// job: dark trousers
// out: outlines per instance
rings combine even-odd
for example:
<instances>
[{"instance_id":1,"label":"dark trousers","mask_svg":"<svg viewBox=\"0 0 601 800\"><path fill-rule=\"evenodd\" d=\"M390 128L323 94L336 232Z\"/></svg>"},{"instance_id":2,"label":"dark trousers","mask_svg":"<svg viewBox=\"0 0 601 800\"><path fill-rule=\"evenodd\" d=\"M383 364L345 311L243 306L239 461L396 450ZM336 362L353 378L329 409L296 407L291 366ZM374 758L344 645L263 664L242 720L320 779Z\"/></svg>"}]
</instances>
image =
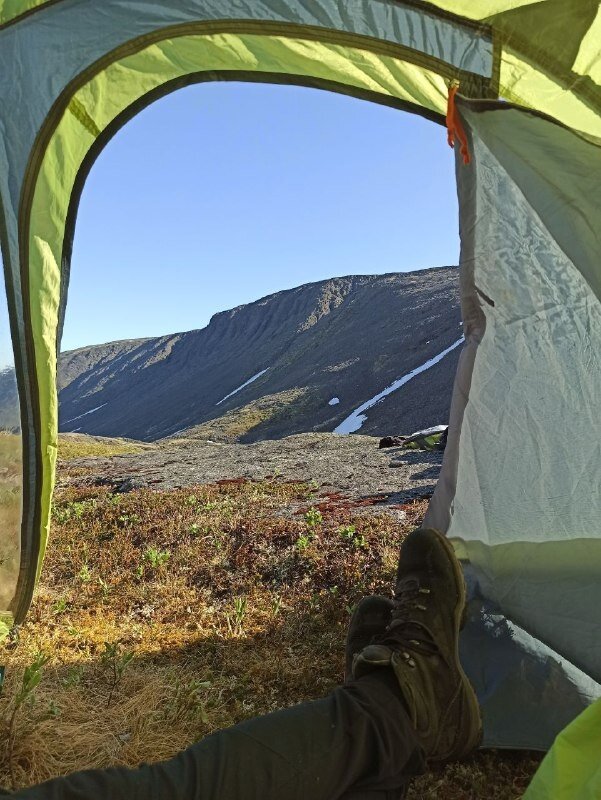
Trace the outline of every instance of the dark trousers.
<instances>
[{"instance_id":1,"label":"dark trousers","mask_svg":"<svg viewBox=\"0 0 601 800\"><path fill-rule=\"evenodd\" d=\"M83 771L18 792L12 797L38 800L261 800L396 800L403 796L410 777L423 771L424 763L422 752L417 743L394 676L388 669L380 669L334 691L324 699L305 703L250 720L208 736L169 760L133 769L119 768Z\"/></svg>"}]
</instances>

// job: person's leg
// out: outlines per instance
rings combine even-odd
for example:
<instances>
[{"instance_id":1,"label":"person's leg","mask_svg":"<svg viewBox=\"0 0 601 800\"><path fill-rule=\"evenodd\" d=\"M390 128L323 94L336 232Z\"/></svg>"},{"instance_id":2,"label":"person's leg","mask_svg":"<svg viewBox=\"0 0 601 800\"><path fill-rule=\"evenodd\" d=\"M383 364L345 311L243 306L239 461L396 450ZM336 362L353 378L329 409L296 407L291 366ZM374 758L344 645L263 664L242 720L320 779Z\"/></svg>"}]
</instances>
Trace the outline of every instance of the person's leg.
<instances>
[{"instance_id":1,"label":"person's leg","mask_svg":"<svg viewBox=\"0 0 601 800\"><path fill-rule=\"evenodd\" d=\"M399 797L411 775L424 771L422 752L417 743L392 670L376 671L337 689L324 699L310 702L247 721L209 736L168 761L131 770L123 768L84 771L18 792L15 797L30 800L106 800L251 800L336 800L352 789L355 797L369 797L361 792L392 792L381 796Z\"/></svg>"},{"instance_id":2,"label":"person's leg","mask_svg":"<svg viewBox=\"0 0 601 800\"><path fill-rule=\"evenodd\" d=\"M440 532L430 529L418 529L407 537L401 547L393 602L379 596L364 599L359 605L351 622L346 651L346 674L356 677L392 668L411 720L415 736L427 761L442 762L464 758L479 745L481 737L481 721L477 698L459 662L458 641L464 618L466 594L462 570L451 544ZM350 794L343 800L389 800L390 795L377 796ZM367 633L374 634L368 642Z\"/></svg>"},{"instance_id":3,"label":"person's leg","mask_svg":"<svg viewBox=\"0 0 601 800\"><path fill-rule=\"evenodd\" d=\"M377 595L363 598L355 608L348 628L345 651L345 682L352 681L353 663L357 655L370 644L374 637L382 636L390 623L395 606L391 599ZM352 787L340 800L402 800L406 794L411 779L407 779L402 787L393 789L371 789L364 785L359 787Z\"/></svg>"},{"instance_id":4,"label":"person's leg","mask_svg":"<svg viewBox=\"0 0 601 800\"><path fill-rule=\"evenodd\" d=\"M446 762L465 758L479 746L482 734L481 716L476 695L460 663L458 646L460 630L464 623L466 592L462 569L451 544L440 532L432 529L417 529L404 540L401 549L390 622L383 634L375 636L368 646L355 655L351 669L355 678L380 669L393 669L418 740L428 761Z\"/></svg>"}]
</instances>

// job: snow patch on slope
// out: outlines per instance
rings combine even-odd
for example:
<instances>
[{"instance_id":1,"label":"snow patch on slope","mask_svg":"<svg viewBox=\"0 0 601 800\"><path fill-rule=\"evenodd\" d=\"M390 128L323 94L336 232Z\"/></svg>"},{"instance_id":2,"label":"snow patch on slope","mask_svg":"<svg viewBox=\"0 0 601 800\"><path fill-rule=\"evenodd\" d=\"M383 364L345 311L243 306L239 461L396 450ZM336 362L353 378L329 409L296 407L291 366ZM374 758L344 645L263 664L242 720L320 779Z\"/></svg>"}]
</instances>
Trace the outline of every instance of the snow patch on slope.
<instances>
[{"instance_id":1,"label":"snow patch on slope","mask_svg":"<svg viewBox=\"0 0 601 800\"><path fill-rule=\"evenodd\" d=\"M338 397L333 397L333 398L329 400L328 405L333 406L339 404L340 400Z\"/></svg>"},{"instance_id":2,"label":"snow patch on slope","mask_svg":"<svg viewBox=\"0 0 601 800\"><path fill-rule=\"evenodd\" d=\"M85 416L93 413L108 404L108 401L99 406L92 409L82 414L68 420L63 423L65 425L80 419Z\"/></svg>"},{"instance_id":3,"label":"snow patch on slope","mask_svg":"<svg viewBox=\"0 0 601 800\"><path fill-rule=\"evenodd\" d=\"M400 388L419 374L429 369L439 362L447 355L464 342L463 336L440 353L419 366L409 373L396 380L381 392L358 407L334 429L334 433L341 434L348 434L353 433L360 429L367 418L364 412L383 400L387 396Z\"/></svg>"},{"instance_id":4,"label":"snow patch on slope","mask_svg":"<svg viewBox=\"0 0 601 800\"><path fill-rule=\"evenodd\" d=\"M259 372L244 383L225 396L219 401L215 405L219 405L232 396L239 392L250 384L257 380L260 377L268 371L269 367Z\"/></svg>"}]
</instances>

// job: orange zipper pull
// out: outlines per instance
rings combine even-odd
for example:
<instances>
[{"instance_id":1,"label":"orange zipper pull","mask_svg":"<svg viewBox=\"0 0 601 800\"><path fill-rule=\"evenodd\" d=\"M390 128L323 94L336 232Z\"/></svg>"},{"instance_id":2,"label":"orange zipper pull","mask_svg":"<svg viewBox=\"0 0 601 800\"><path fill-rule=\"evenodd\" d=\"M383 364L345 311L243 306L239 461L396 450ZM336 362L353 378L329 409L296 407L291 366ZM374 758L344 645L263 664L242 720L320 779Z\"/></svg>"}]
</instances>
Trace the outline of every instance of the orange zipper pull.
<instances>
[{"instance_id":1,"label":"orange zipper pull","mask_svg":"<svg viewBox=\"0 0 601 800\"><path fill-rule=\"evenodd\" d=\"M453 149L456 139L460 144L460 152L463 158L463 163L466 165L470 163L471 159L468 148L467 137L459 114L455 102L455 96L460 84L456 81L452 81L449 86L446 122L448 136L447 139L449 144Z\"/></svg>"}]
</instances>

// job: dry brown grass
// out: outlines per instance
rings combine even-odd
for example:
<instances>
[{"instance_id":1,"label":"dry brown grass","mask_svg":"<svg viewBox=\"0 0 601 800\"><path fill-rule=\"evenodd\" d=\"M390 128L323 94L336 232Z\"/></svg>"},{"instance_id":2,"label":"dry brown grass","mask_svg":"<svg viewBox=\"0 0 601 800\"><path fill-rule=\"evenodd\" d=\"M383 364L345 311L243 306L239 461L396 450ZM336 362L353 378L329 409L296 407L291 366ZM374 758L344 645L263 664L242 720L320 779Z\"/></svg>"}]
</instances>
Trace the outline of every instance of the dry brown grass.
<instances>
[{"instance_id":1,"label":"dry brown grass","mask_svg":"<svg viewBox=\"0 0 601 800\"><path fill-rule=\"evenodd\" d=\"M0 702L0 719L7 726L24 669L40 651L49 656L41 682L15 716L12 754L0 746L0 785L21 787L83 767L132 764L166 758L211 731L252 716L324 694L341 681L345 632L350 608L365 593L390 590L400 541L422 518L426 501L408 504L406 520L400 525L390 513L368 514L365 508L325 503L321 522L317 513L305 513L320 503L311 486L274 481L230 482L166 492L139 491L114 496L104 487L62 490L55 499L53 535L40 586L27 622L9 646L7 680ZM537 761L526 755L484 753L469 762L426 775L417 782L411 797L456 799L481 798L504 800L519 797Z\"/></svg>"}]
</instances>

